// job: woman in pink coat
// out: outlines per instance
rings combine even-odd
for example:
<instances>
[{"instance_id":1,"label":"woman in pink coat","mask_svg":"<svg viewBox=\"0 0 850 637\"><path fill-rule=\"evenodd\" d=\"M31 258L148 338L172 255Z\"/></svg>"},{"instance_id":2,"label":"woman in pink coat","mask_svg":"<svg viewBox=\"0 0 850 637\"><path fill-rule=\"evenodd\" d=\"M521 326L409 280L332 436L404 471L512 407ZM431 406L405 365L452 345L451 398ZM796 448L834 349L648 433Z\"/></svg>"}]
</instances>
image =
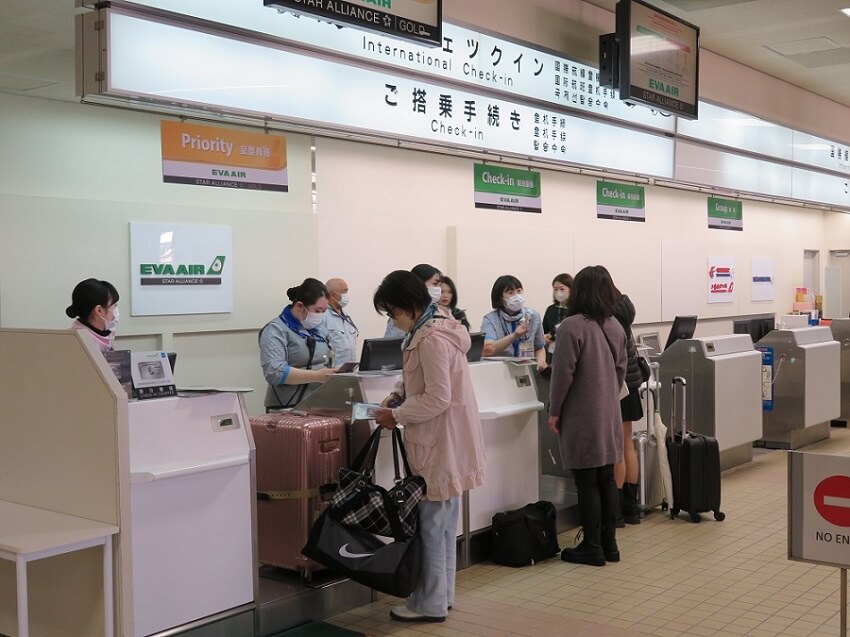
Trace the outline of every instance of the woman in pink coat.
<instances>
[{"instance_id":1,"label":"woman in pink coat","mask_svg":"<svg viewBox=\"0 0 850 637\"><path fill-rule=\"evenodd\" d=\"M422 573L417 587L404 604L393 608L390 614L394 620L410 622L443 622L454 601L456 558L456 536L461 495L466 491L482 484L484 480L485 460L483 435L466 355L470 345L470 336L462 323L438 314L424 283L408 271L394 271L385 278L376 291L373 299L376 310L386 313L397 327L407 333L402 347L404 351L403 378L404 388L400 407L377 409L376 420L380 426L391 429L398 425L404 425L404 440L412 471L426 480L427 492L419 507L419 526L423 547Z\"/></svg>"}]
</instances>

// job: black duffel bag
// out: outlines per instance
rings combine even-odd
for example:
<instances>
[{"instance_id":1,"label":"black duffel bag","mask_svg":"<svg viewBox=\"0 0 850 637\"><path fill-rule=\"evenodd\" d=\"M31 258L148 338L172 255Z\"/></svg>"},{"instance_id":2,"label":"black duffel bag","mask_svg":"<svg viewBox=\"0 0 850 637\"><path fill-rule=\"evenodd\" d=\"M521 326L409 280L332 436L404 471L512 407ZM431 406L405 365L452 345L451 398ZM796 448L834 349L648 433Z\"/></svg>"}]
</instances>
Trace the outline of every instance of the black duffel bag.
<instances>
[{"instance_id":1,"label":"black duffel bag","mask_svg":"<svg viewBox=\"0 0 850 637\"><path fill-rule=\"evenodd\" d=\"M547 501L539 501L516 510L498 513L492 518L492 558L495 563L514 567L525 566L551 557L559 553L556 526L556 511L552 503Z\"/></svg>"}]
</instances>

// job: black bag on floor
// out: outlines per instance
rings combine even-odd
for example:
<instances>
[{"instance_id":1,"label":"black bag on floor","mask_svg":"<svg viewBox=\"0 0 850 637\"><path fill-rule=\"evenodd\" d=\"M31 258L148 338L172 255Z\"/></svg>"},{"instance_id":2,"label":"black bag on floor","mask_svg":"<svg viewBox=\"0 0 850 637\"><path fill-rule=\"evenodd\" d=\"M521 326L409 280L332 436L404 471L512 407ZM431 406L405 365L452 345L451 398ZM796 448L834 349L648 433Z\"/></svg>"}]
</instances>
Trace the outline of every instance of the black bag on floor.
<instances>
[{"instance_id":1,"label":"black bag on floor","mask_svg":"<svg viewBox=\"0 0 850 637\"><path fill-rule=\"evenodd\" d=\"M551 557L559 553L556 526L556 512L552 502L540 501L525 506L517 510L498 513L492 517L492 560L499 564L515 567L528 565Z\"/></svg>"},{"instance_id":2,"label":"black bag on floor","mask_svg":"<svg viewBox=\"0 0 850 637\"><path fill-rule=\"evenodd\" d=\"M332 519L326 510L315 522L302 553L333 571L380 592L398 597L406 597L413 591L418 582L421 569L422 555L421 537L417 532L413 537L387 543L372 534L361 529L346 526Z\"/></svg>"}]
</instances>

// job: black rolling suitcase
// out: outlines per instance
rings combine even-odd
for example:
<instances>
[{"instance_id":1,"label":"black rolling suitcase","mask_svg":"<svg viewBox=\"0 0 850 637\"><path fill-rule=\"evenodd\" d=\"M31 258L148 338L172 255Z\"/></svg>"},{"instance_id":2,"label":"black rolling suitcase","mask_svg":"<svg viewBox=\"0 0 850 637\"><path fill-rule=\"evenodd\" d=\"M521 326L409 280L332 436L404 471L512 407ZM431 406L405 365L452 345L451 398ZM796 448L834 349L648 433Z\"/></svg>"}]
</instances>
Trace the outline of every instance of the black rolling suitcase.
<instances>
[{"instance_id":1,"label":"black rolling suitcase","mask_svg":"<svg viewBox=\"0 0 850 637\"><path fill-rule=\"evenodd\" d=\"M671 510L671 518L675 518L680 510L688 512L693 523L701 521L701 513L711 511L717 521L725 520L725 515L720 511L721 489L719 446L715 438L686 431L685 387L687 382L681 377L674 377L672 383L672 403L670 429L670 436L667 440L667 451L673 482L673 500Z\"/></svg>"}]
</instances>

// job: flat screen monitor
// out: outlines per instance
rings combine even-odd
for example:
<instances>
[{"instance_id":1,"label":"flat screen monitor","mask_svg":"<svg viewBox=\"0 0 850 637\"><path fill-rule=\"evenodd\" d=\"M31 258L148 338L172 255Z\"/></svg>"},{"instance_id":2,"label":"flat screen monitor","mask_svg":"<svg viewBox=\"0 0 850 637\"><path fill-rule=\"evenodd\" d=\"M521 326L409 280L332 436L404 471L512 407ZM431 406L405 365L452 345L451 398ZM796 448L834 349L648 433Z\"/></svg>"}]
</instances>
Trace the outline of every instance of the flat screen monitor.
<instances>
[{"instance_id":1,"label":"flat screen monitor","mask_svg":"<svg viewBox=\"0 0 850 637\"><path fill-rule=\"evenodd\" d=\"M481 360L483 352L485 337L484 332L477 332L475 333L470 333L471 345L467 353L467 358L468 362L477 362Z\"/></svg>"},{"instance_id":2,"label":"flat screen monitor","mask_svg":"<svg viewBox=\"0 0 850 637\"><path fill-rule=\"evenodd\" d=\"M362 372L401 370L403 365L402 346L403 338L384 338L364 339L358 370Z\"/></svg>"},{"instance_id":3,"label":"flat screen monitor","mask_svg":"<svg viewBox=\"0 0 850 637\"><path fill-rule=\"evenodd\" d=\"M665 350L671 346L676 341L682 339L689 339L693 337L695 331L697 320L697 315L691 316L676 316L673 323L672 327L665 346Z\"/></svg>"},{"instance_id":4,"label":"flat screen monitor","mask_svg":"<svg viewBox=\"0 0 850 637\"><path fill-rule=\"evenodd\" d=\"M640 344L649 348L648 356L656 356L661 353L660 340L658 332L653 332L640 335L639 340Z\"/></svg>"},{"instance_id":5,"label":"flat screen monitor","mask_svg":"<svg viewBox=\"0 0 850 637\"><path fill-rule=\"evenodd\" d=\"M627 102L638 102L652 108L693 120L698 119L698 103L700 36L700 28L651 5L643 0L619 0L616 5L616 36L619 46L619 98Z\"/></svg>"}]
</instances>

